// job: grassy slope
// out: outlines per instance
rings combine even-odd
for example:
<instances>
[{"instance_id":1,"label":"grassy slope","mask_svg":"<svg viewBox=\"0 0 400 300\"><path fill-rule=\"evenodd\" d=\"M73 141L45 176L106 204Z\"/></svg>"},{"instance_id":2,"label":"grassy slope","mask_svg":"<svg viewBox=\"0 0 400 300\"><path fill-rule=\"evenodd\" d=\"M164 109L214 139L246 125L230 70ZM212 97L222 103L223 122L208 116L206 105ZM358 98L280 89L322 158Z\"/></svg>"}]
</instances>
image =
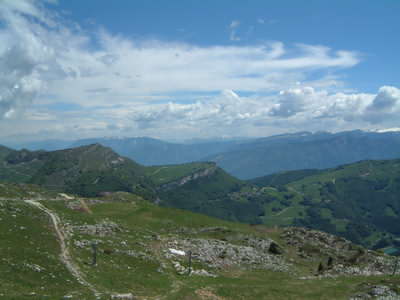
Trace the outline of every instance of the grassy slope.
<instances>
[{"instance_id":1,"label":"grassy slope","mask_svg":"<svg viewBox=\"0 0 400 300\"><path fill-rule=\"evenodd\" d=\"M190 163L175 165L156 166L146 167L145 170L145 174L158 186L163 184L168 183L199 171L212 167L215 164L204 162L200 162L196 163Z\"/></svg>"},{"instance_id":2,"label":"grassy slope","mask_svg":"<svg viewBox=\"0 0 400 300\"><path fill-rule=\"evenodd\" d=\"M397 198L400 193L400 161L391 161L367 161L322 171L309 170L280 173L258 179L253 182L259 186L266 185L285 185L285 189L269 187L254 188L218 169L211 175L194 180L173 189L159 191L158 195L163 205L186 209L225 219L256 224L261 222L270 226L299 224L342 235L356 242L372 247L378 240L390 245L393 241L392 236L400 233L400 228L397 221L400 215L400 205ZM82 195L93 196L105 191L134 191L148 198L156 199L155 193L156 187L214 166L210 163L195 163L167 166L143 167L130 160L122 158L107 148L97 145L52 152L34 152L22 151L10 152L7 157L10 163L3 165L0 171L0 180L7 176L10 181L38 183L45 186L56 187L60 190ZM12 150L0 148L0 153L7 153Z\"/></svg>"},{"instance_id":3,"label":"grassy slope","mask_svg":"<svg viewBox=\"0 0 400 300\"><path fill-rule=\"evenodd\" d=\"M176 188L170 190L162 191L159 194L163 205L181 208L225 219L234 220L238 219L237 211L235 206L244 206L238 202L234 201L229 197L229 193L239 190L244 184L243 182L231 176L218 167L215 172L211 175L196 179ZM248 207L250 210L251 206Z\"/></svg>"},{"instance_id":4,"label":"grassy slope","mask_svg":"<svg viewBox=\"0 0 400 300\"><path fill-rule=\"evenodd\" d=\"M261 187L268 186L278 186L287 184L291 182L297 181L310 176L318 174L322 172L321 170L311 169L303 170L287 171L273 174L248 180L251 183Z\"/></svg>"},{"instance_id":5,"label":"grassy slope","mask_svg":"<svg viewBox=\"0 0 400 300\"><path fill-rule=\"evenodd\" d=\"M317 261L311 264L296 260L295 264L299 273L284 273L261 270L224 269L217 272L220 277L214 278L177 275L170 263L161 257L160 249L162 240L170 238L203 237L222 239L241 234L275 238L279 243L279 230L268 230L243 224L231 223L175 209L158 207L136 197L123 195L104 203L87 203L90 213L86 210L68 208L65 201L48 201L43 203L61 216L62 221L72 225L97 224L103 221L114 222L123 230L106 237L96 236L74 232L70 246L76 260L88 280L103 292L132 292L140 299L301 299L345 299L359 291L361 283L369 283L398 282L399 277L341 277L334 279L318 279L304 280L297 278L301 275L309 275L311 270L315 270ZM3 299L57 299L66 294L74 295L73 299L93 299L84 288L77 284L60 263L57 257L59 249L47 217L39 211L20 202L13 201L1 209L1 242L0 247L2 258L8 264L0 264L0 282L2 287ZM84 240L90 242L96 240L99 244L98 267L88 265L91 260L90 247L77 247L74 242ZM210 233L191 234L182 232L181 229L197 229L211 226L224 226L228 233ZM156 255L159 259L154 261L126 255L123 251L128 249ZM36 272L22 267L25 263L36 264L45 268L43 272ZM166 265L163 273L157 271L162 261ZM12 216L13 210L18 210L17 217ZM26 296L34 291L36 296ZM105 255L105 249L112 253ZM291 255L289 250L285 255Z\"/></svg>"},{"instance_id":6,"label":"grassy slope","mask_svg":"<svg viewBox=\"0 0 400 300\"><path fill-rule=\"evenodd\" d=\"M49 191L40 187L36 185L28 184L24 184L8 183L2 182L0 185L0 200L7 199L51 199L58 198L60 197L57 193Z\"/></svg>"},{"instance_id":7,"label":"grassy slope","mask_svg":"<svg viewBox=\"0 0 400 300\"><path fill-rule=\"evenodd\" d=\"M41 151L31 152L26 150L14 151L3 157L0 169L0 181L7 182L30 183L37 184L53 190L62 191L88 196L94 196L101 192L116 191L134 191L138 193L143 193L150 197L151 185L150 180L145 178L144 171L144 167L129 159L121 157L110 149L99 145L90 145L77 148L49 152Z\"/></svg>"},{"instance_id":8,"label":"grassy slope","mask_svg":"<svg viewBox=\"0 0 400 300\"><path fill-rule=\"evenodd\" d=\"M0 299L60 299L61 297L70 293L83 298L89 295L87 289L81 286L71 275L59 259L59 255L60 249L55 235L51 229L49 219L39 211L22 202L12 201L0 201L0 238L1 242L0 247L1 258L0 269Z\"/></svg>"},{"instance_id":9,"label":"grassy slope","mask_svg":"<svg viewBox=\"0 0 400 300\"><path fill-rule=\"evenodd\" d=\"M386 161L364 161L318 172L319 173L309 176L304 176L300 171L282 173L259 179L258 183L273 182L282 183L286 186L268 187L262 188L273 200L265 205L266 211L264 221L266 225L285 225L300 224L342 235L354 241L371 247L378 241L382 239L391 239L391 234L398 235L400 231L398 220L400 216L400 206L398 199L400 192L400 160L388 160ZM295 177L301 176L299 180Z\"/></svg>"},{"instance_id":10,"label":"grassy slope","mask_svg":"<svg viewBox=\"0 0 400 300\"><path fill-rule=\"evenodd\" d=\"M1 161L10 153L14 151L14 150L11 149L7 147L5 147L1 145L0 146L0 161Z\"/></svg>"}]
</instances>

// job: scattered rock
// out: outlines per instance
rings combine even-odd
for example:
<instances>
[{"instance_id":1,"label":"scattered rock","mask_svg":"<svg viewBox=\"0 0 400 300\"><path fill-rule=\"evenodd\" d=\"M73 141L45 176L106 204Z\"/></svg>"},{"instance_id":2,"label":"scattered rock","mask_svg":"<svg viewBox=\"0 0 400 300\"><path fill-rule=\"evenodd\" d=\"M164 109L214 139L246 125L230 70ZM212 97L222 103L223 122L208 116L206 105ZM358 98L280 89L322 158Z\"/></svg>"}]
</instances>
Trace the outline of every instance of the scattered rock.
<instances>
[{"instance_id":1,"label":"scattered rock","mask_svg":"<svg viewBox=\"0 0 400 300\"><path fill-rule=\"evenodd\" d=\"M201 269L199 270L192 270L190 274L191 275L195 275L209 277L213 277L213 278L217 277L217 275L209 272L207 270Z\"/></svg>"},{"instance_id":2,"label":"scattered rock","mask_svg":"<svg viewBox=\"0 0 400 300\"><path fill-rule=\"evenodd\" d=\"M364 249L360 246L354 244L343 238L319 231L302 228L291 227L285 229L281 236L287 244L294 247L297 251L298 256L307 260L316 262L320 261L321 257L325 257L330 263L329 268L323 272L324 276L339 275L361 275L368 276L375 275L392 274L395 263L395 258L387 255L379 254L373 251ZM395 273L400 275L400 270Z\"/></svg>"},{"instance_id":3,"label":"scattered rock","mask_svg":"<svg viewBox=\"0 0 400 300\"><path fill-rule=\"evenodd\" d=\"M82 234L95 235L102 237L114 235L116 233L122 231L121 229L116 223L108 221L104 221L104 222L97 224L93 225L89 225L73 226L73 230L78 232Z\"/></svg>"},{"instance_id":4,"label":"scattered rock","mask_svg":"<svg viewBox=\"0 0 400 300\"><path fill-rule=\"evenodd\" d=\"M137 298L134 298L134 297L132 293L126 293L124 294L115 294L111 295L111 299L116 299L133 300Z\"/></svg>"},{"instance_id":5,"label":"scattered rock","mask_svg":"<svg viewBox=\"0 0 400 300\"><path fill-rule=\"evenodd\" d=\"M268 239L265 242L259 241L255 245L255 240L249 239L247 244L254 244L254 246L247 246L235 245L222 240L212 239L185 239L181 240L171 240L167 242L164 252L165 257L171 259L175 257L169 252L169 248L180 249L186 252L192 251L192 259L202 263L211 268L223 268L229 266L240 266L248 268L270 269L277 271L286 271L289 269L289 265L279 256L269 253L269 248L271 243Z\"/></svg>"},{"instance_id":6,"label":"scattered rock","mask_svg":"<svg viewBox=\"0 0 400 300\"><path fill-rule=\"evenodd\" d=\"M389 300L400 300L400 295L395 292L394 290L387 286L383 285L374 285L370 287L369 286L369 291L357 294L351 297L350 300L361 300L370 299Z\"/></svg>"}]
</instances>

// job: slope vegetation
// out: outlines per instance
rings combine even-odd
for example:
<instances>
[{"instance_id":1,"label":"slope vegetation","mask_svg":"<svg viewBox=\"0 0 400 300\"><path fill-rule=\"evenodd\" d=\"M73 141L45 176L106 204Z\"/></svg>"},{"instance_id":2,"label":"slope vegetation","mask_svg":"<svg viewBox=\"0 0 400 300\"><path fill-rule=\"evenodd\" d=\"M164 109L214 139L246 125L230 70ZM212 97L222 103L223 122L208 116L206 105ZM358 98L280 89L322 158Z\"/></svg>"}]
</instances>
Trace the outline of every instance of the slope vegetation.
<instances>
[{"instance_id":1,"label":"slope vegetation","mask_svg":"<svg viewBox=\"0 0 400 300\"><path fill-rule=\"evenodd\" d=\"M31 183L40 185L53 190L69 192L87 196L94 196L102 192L123 191L142 193L148 193L150 184L144 174L144 168L135 162L120 156L111 150L98 144L69 149L50 152L42 151L37 151L31 152L27 150L13 151L4 157L0 169L0 180L8 182Z\"/></svg>"},{"instance_id":2,"label":"slope vegetation","mask_svg":"<svg viewBox=\"0 0 400 300\"><path fill-rule=\"evenodd\" d=\"M340 235L350 239L355 242L366 246L380 248L391 245L400 245L396 238L400 233L399 221L400 215L400 204L398 200L400 196L400 160L384 160L380 161L363 161L322 171L310 170L282 173L252 180L260 186L266 184L275 186L261 188L270 195L271 201L266 206L266 216L264 220L265 224L298 225L305 226L322 230Z\"/></svg>"},{"instance_id":3,"label":"slope vegetation","mask_svg":"<svg viewBox=\"0 0 400 300\"><path fill-rule=\"evenodd\" d=\"M175 209L159 207L134 195L125 193L114 193L105 197L92 199L66 197L59 201L47 200L40 201L39 208L24 201L12 199L0 201L1 237L0 250L4 263L0 264L0 299L109 299L118 295L140 299L308 299L348 299L356 294L378 293L372 287L379 284L381 296L396 296L399 275L393 276L394 261L391 257L366 250L347 241L324 233L303 229L277 229L233 223ZM62 231L73 269L79 269L79 276L75 276L59 255L63 249L56 231ZM93 264L93 245L96 245L96 265ZM191 250L192 257L190 270L188 255ZM93 292L84 282L88 283L97 293Z\"/></svg>"}]
</instances>

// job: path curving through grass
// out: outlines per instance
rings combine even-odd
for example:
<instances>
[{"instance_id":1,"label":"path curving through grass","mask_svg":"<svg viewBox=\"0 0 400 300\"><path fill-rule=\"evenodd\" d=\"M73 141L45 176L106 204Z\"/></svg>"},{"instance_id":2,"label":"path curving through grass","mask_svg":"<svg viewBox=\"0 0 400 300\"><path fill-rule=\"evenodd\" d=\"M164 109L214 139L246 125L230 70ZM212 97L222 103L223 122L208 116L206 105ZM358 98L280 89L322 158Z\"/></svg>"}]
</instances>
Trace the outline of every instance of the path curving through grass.
<instances>
[{"instance_id":1,"label":"path curving through grass","mask_svg":"<svg viewBox=\"0 0 400 300\"><path fill-rule=\"evenodd\" d=\"M31 205L36 207L50 216L55 230L57 235L61 250L60 258L72 275L78 282L87 287L97 296L100 294L93 285L86 281L83 277L80 271L78 266L74 263L70 252L67 246L66 241L66 236L62 229L60 225L61 222L59 216L54 212L49 209L37 201L33 200L25 200L25 202Z\"/></svg>"}]
</instances>

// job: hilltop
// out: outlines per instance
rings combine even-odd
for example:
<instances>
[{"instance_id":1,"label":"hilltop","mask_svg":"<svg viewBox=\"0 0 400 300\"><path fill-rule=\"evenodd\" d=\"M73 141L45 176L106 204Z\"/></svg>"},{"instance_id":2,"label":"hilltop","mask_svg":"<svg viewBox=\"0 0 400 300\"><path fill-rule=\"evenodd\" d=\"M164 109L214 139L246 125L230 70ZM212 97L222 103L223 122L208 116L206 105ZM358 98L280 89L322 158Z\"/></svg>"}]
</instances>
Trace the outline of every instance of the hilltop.
<instances>
[{"instance_id":1,"label":"hilltop","mask_svg":"<svg viewBox=\"0 0 400 300\"><path fill-rule=\"evenodd\" d=\"M4 159L0 167L0 180L8 182L36 184L54 191L76 194L82 196L96 196L117 191L133 192L161 205L187 209L226 219L252 223L255 219L248 213L253 210L253 204L234 200L229 194L237 191L244 187L246 183L234 178L212 163L205 162L174 165L145 167L127 158L120 156L110 149L99 144L94 144L70 149L47 152L42 150L36 151L23 150L10 152Z\"/></svg>"},{"instance_id":2,"label":"hilltop","mask_svg":"<svg viewBox=\"0 0 400 300\"><path fill-rule=\"evenodd\" d=\"M120 156L114 152L109 148L96 144L92 145L50 152L42 151L30 151L26 150L12 151L3 157L0 169L0 180L8 182L31 183L43 186L49 189L73 193L88 196L94 196L102 192L123 191L142 193L150 191L147 187L151 184L146 181L144 174L144 168L133 161Z\"/></svg>"}]
</instances>

